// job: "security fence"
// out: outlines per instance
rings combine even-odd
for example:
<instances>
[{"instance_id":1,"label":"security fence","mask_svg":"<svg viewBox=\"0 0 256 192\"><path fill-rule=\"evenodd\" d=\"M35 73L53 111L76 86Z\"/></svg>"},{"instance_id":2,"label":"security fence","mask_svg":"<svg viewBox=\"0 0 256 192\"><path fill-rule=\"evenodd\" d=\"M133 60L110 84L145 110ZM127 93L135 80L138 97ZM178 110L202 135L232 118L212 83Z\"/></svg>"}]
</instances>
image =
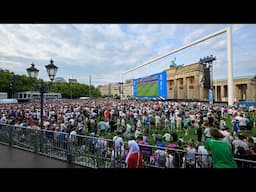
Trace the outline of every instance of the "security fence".
<instances>
[{"instance_id":1,"label":"security fence","mask_svg":"<svg viewBox=\"0 0 256 192\"><path fill-rule=\"evenodd\" d=\"M117 146L114 146L114 141L112 140L96 137L69 134L64 132L59 132L47 130L41 130L5 124L0 124L0 143L2 144L47 156L49 157L92 168L126 168L125 157L128 152L128 146L127 142L121 143ZM147 145L139 145L143 156L143 167L146 168L212 168L212 161L210 156L192 151L187 151L176 148L172 149ZM234 159L241 168L256 168L256 161L252 161L247 159L235 158Z\"/></svg>"}]
</instances>

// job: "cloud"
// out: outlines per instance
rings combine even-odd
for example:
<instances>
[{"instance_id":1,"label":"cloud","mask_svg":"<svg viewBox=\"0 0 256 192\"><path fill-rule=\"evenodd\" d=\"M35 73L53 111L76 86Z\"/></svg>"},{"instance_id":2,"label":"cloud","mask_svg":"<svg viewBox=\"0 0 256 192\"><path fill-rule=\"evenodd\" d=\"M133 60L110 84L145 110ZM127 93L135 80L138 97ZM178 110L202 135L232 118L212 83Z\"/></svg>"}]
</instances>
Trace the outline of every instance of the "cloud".
<instances>
[{"instance_id":1,"label":"cloud","mask_svg":"<svg viewBox=\"0 0 256 192\"><path fill-rule=\"evenodd\" d=\"M18 24L0 24L0 57L1 55L0 66L20 74L26 74L25 69L29 66L32 61L36 63L36 67L41 70L39 76L48 79L44 66L49 62L52 57L59 69L57 75L66 79L72 76L81 82L88 83L88 78L89 74L94 77L93 84L101 84L105 82L117 82L121 80L121 73L146 62L149 60L169 51L180 47L185 44L201 38L229 25L214 25L210 24L204 25L199 24L195 25L171 24L123 24L119 25L115 24ZM136 77L156 73L168 68L170 61L177 56L177 63L184 64L188 64L196 62L202 57L212 54L217 57L215 74L218 76L225 76L222 69L226 61L226 37L222 35L180 52L150 64L131 73L126 75L126 77L132 76ZM234 44L243 45L248 52L254 52L255 45L244 44L241 39L247 37L253 37L255 33L255 25L235 24L233 27L233 34ZM245 61L246 54L240 54L236 45L234 47L234 60L239 59L244 61L248 66L237 65L234 69L245 74L251 71L256 71L253 61Z\"/></svg>"},{"instance_id":2,"label":"cloud","mask_svg":"<svg viewBox=\"0 0 256 192\"><path fill-rule=\"evenodd\" d=\"M201 38L202 34L207 30L205 29L198 29L194 31L189 34L185 37L183 42L185 43L183 44L192 43L190 42L197 40L200 36Z\"/></svg>"},{"instance_id":3,"label":"cloud","mask_svg":"<svg viewBox=\"0 0 256 192\"><path fill-rule=\"evenodd\" d=\"M232 30L235 32L240 30L246 26L245 24L233 24L232 26Z\"/></svg>"}]
</instances>

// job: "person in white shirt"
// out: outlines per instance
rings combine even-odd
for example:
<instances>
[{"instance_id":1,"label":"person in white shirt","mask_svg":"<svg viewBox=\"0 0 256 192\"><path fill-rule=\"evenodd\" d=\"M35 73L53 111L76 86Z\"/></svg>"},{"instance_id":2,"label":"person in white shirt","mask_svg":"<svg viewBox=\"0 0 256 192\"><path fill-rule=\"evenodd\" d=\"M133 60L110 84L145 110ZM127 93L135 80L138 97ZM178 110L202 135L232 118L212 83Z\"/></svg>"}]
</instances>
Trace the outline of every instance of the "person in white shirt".
<instances>
[{"instance_id":1,"label":"person in white shirt","mask_svg":"<svg viewBox=\"0 0 256 192\"><path fill-rule=\"evenodd\" d=\"M238 135L238 139L233 140L232 144L234 147L234 154L237 154L239 147L243 148L246 153L250 152L249 151L249 148L247 143L244 141L243 140L245 137L242 135Z\"/></svg>"},{"instance_id":2,"label":"person in white shirt","mask_svg":"<svg viewBox=\"0 0 256 192\"><path fill-rule=\"evenodd\" d=\"M159 115L157 114L155 117L155 123L156 129L160 128L161 122L160 124L161 119Z\"/></svg>"},{"instance_id":3,"label":"person in white shirt","mask_svg":"<svg viewBox=\"0 0 256 192\"><path fill-rule=\"evenodd\" d=\"M247 126L248 120L245 116L241 114L240 116L241 116L239 123L239 129L243 131L247 129Z\"/></svg>"},{"instance_id":4,"label":"person in white shirt","mask_svg":"<svg viewBox=\"0 0 256 192\"><path fill-rule=\"evenodd\" d=\"M169 133L165 133L163 136L163 138L164 138L166 142L169 142L174 139L172 137Z\"/></svg>"},{"instance_id":5,"label":"person in white shirt","mask_svg":"<svg viewBox=\"0 0 256 192\"><path fill-rule=\"evenodd\" d=\"M136 129L135 133L134 134L136 140L140 134L142 134L140 130L141 129Z\"/></svg>"},{"instance_id":6,"label":"person in white shirt","mask_svg":"<svg viewBox=\"0 0 256 192\"><path fill-rule=\"evenodd\" d=\"M232 147L231 134L228 130L228 128L224 128L224 129L218 131L224 136L222 139L223 141L227 142L230 146L231 147Z\"/></svg>"},{"instance_id":7,"label":"person in white shirt","mask_svg":"<svg viewBox=\"0 0 256 192\"><path fill-rule=\"evenodd\" d=\"M167 152L167 153L165 165L166 168L174 168L174 161L173 163L174 156L172 155L172 151L170 150L168 151Z\"/></svg>"},{"instance_id":8,"label":"person in white shirt","mask_svg":"<svg viewBox=\"0 0 256 192\"><path fill-rule=\"evenodd\" d=\"M122 132L121 134L121 131L118 131L118 135L113 137L114 147L115 153L116 151L115 155L118 156L122 156L124 153L124 145L123 140L121 136Z\"/></svg>"},{"instance_id":9,"label":"person in white shirt","mask_svg":"<svg viewBox=\"0 0 256 192\"><path fill-rule=\"evenodd\" d=\"M206 150L204 145L198 147L199 161L201 166L199 167L204 168L209 168L211 163L211 157L209 155L207 150Z\"/></svg>"},{"instance_id":10,"label":"person in white shirt","mask_svg":"<svg viewBox=\"0 0 256 192\"><path fill-rule=\"evenodd\" d=\"M104 138L104 134L102 134L102 135L98 140L96 144L96 149L97 147L100 151L102 156L104 157L106 153L107 149L107 142Z\"/></svg>"},{"instance_id":11,"label":"person in white shirt","mask_svg":"<svg viewBox=\"0 0 256 192\"><path fill-rule=\"evenodd\" d=\"M72 142L75 142L77 133L75 128L74 130L72 130L69 137Z\"/></svg>"},{"instance_id":12,"label":"person in white shirt","mask_svg":"<svg viewBox=\"0 0 256 192\"><path fill-rule=\"evenodd\" d=\"M196 150L195 148L192 140L191 140L189 141L188 142L187 147L185 149L186 152L185 159L186 160L185 165L186 168L195 168L196 159L195 158Z\"/></svg>"},{"instance_id":13,"label":"person in white shirt","mask_svg":"<svg viewBox=\"0 0 256 192\"><path fill-rule=\"evenodd\" d=\"M205 141L206 139L211 137L210 132L210 128L207 122L206 123L205 122L203 126L204 128L204 133Z\"/></svg>"},{"instance_id":14,"label":"person in white shirt","mask_svg":"<svg viewBox=\"0 0 256 192\"><path fill-rule=\"evenodd\" d=\"M6 124L7 120L5 115L3 114L0 120L0 123Z\"/></svg>"},{"instance_id":15,"label":"person in white shirt","mask_svg":"<svg viewBox=\"0 0 256 192\"><path fill-rule=\"evenodd\" d=\"M175 131L176 127L175 124L176 124L175 120L175 116L173 115L171 116L170 117L171 127L171 131Z\"/></svg>"}]
</instances>

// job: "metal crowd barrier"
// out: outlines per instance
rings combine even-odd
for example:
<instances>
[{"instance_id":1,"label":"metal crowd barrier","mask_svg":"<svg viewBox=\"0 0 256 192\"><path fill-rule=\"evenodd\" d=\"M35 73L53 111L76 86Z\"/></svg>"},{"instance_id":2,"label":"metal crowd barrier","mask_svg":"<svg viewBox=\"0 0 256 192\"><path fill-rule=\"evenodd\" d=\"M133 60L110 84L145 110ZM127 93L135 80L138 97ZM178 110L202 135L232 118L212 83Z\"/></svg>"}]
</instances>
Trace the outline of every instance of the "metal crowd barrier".
<instances>
[{"instance_id":1,"label":"metal crowd barrier","mask_svg":"<svg viewBox=\"0 0 256 192\"><path fill-rule=\"evenodd\" d=\"M126 141L119 148L115 147L113 140L107 139L102 139L98 137L85 136L81 135L71 135L64 132L59 132L47 130L38 130L30 128L4 124L0 124L0 143L43 155L53 158L66 161L70 163L78 164L85 167L96 168L126 168L125 160L125 156L128 152L128 145ZM146 168L212 168L211 156L196 153L186 152L185 150L164 148L150 145L139 145L143 156L143 167ZM234 158L240 168L256 168L256 161L253 161L244 159ZM161 161L158 155L160 151L171 156L172 164L169 164L169 158Z\"/></svg>"}]
</instances>

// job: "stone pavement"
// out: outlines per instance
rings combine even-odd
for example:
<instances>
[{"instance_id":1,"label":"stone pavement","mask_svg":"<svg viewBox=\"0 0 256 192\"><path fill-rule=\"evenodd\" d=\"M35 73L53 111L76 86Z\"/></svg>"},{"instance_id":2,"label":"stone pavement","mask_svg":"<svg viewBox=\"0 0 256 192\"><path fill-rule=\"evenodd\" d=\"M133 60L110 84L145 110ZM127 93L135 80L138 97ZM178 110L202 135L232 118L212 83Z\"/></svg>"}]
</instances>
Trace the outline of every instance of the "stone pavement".
<instances>
[{"instance_id":1,"label":"stone pavement","mask_svg":"<svg viewBox=\"0 0 256 192\"><path fill-rule=\"evenodd\" d=\"M20 149L16 149L11 147L0 144L0 168L84 168L81 166L77 165L69 164L63 161L54 159L30 152L25 151Z\"/></svg>"}]
</instances>

